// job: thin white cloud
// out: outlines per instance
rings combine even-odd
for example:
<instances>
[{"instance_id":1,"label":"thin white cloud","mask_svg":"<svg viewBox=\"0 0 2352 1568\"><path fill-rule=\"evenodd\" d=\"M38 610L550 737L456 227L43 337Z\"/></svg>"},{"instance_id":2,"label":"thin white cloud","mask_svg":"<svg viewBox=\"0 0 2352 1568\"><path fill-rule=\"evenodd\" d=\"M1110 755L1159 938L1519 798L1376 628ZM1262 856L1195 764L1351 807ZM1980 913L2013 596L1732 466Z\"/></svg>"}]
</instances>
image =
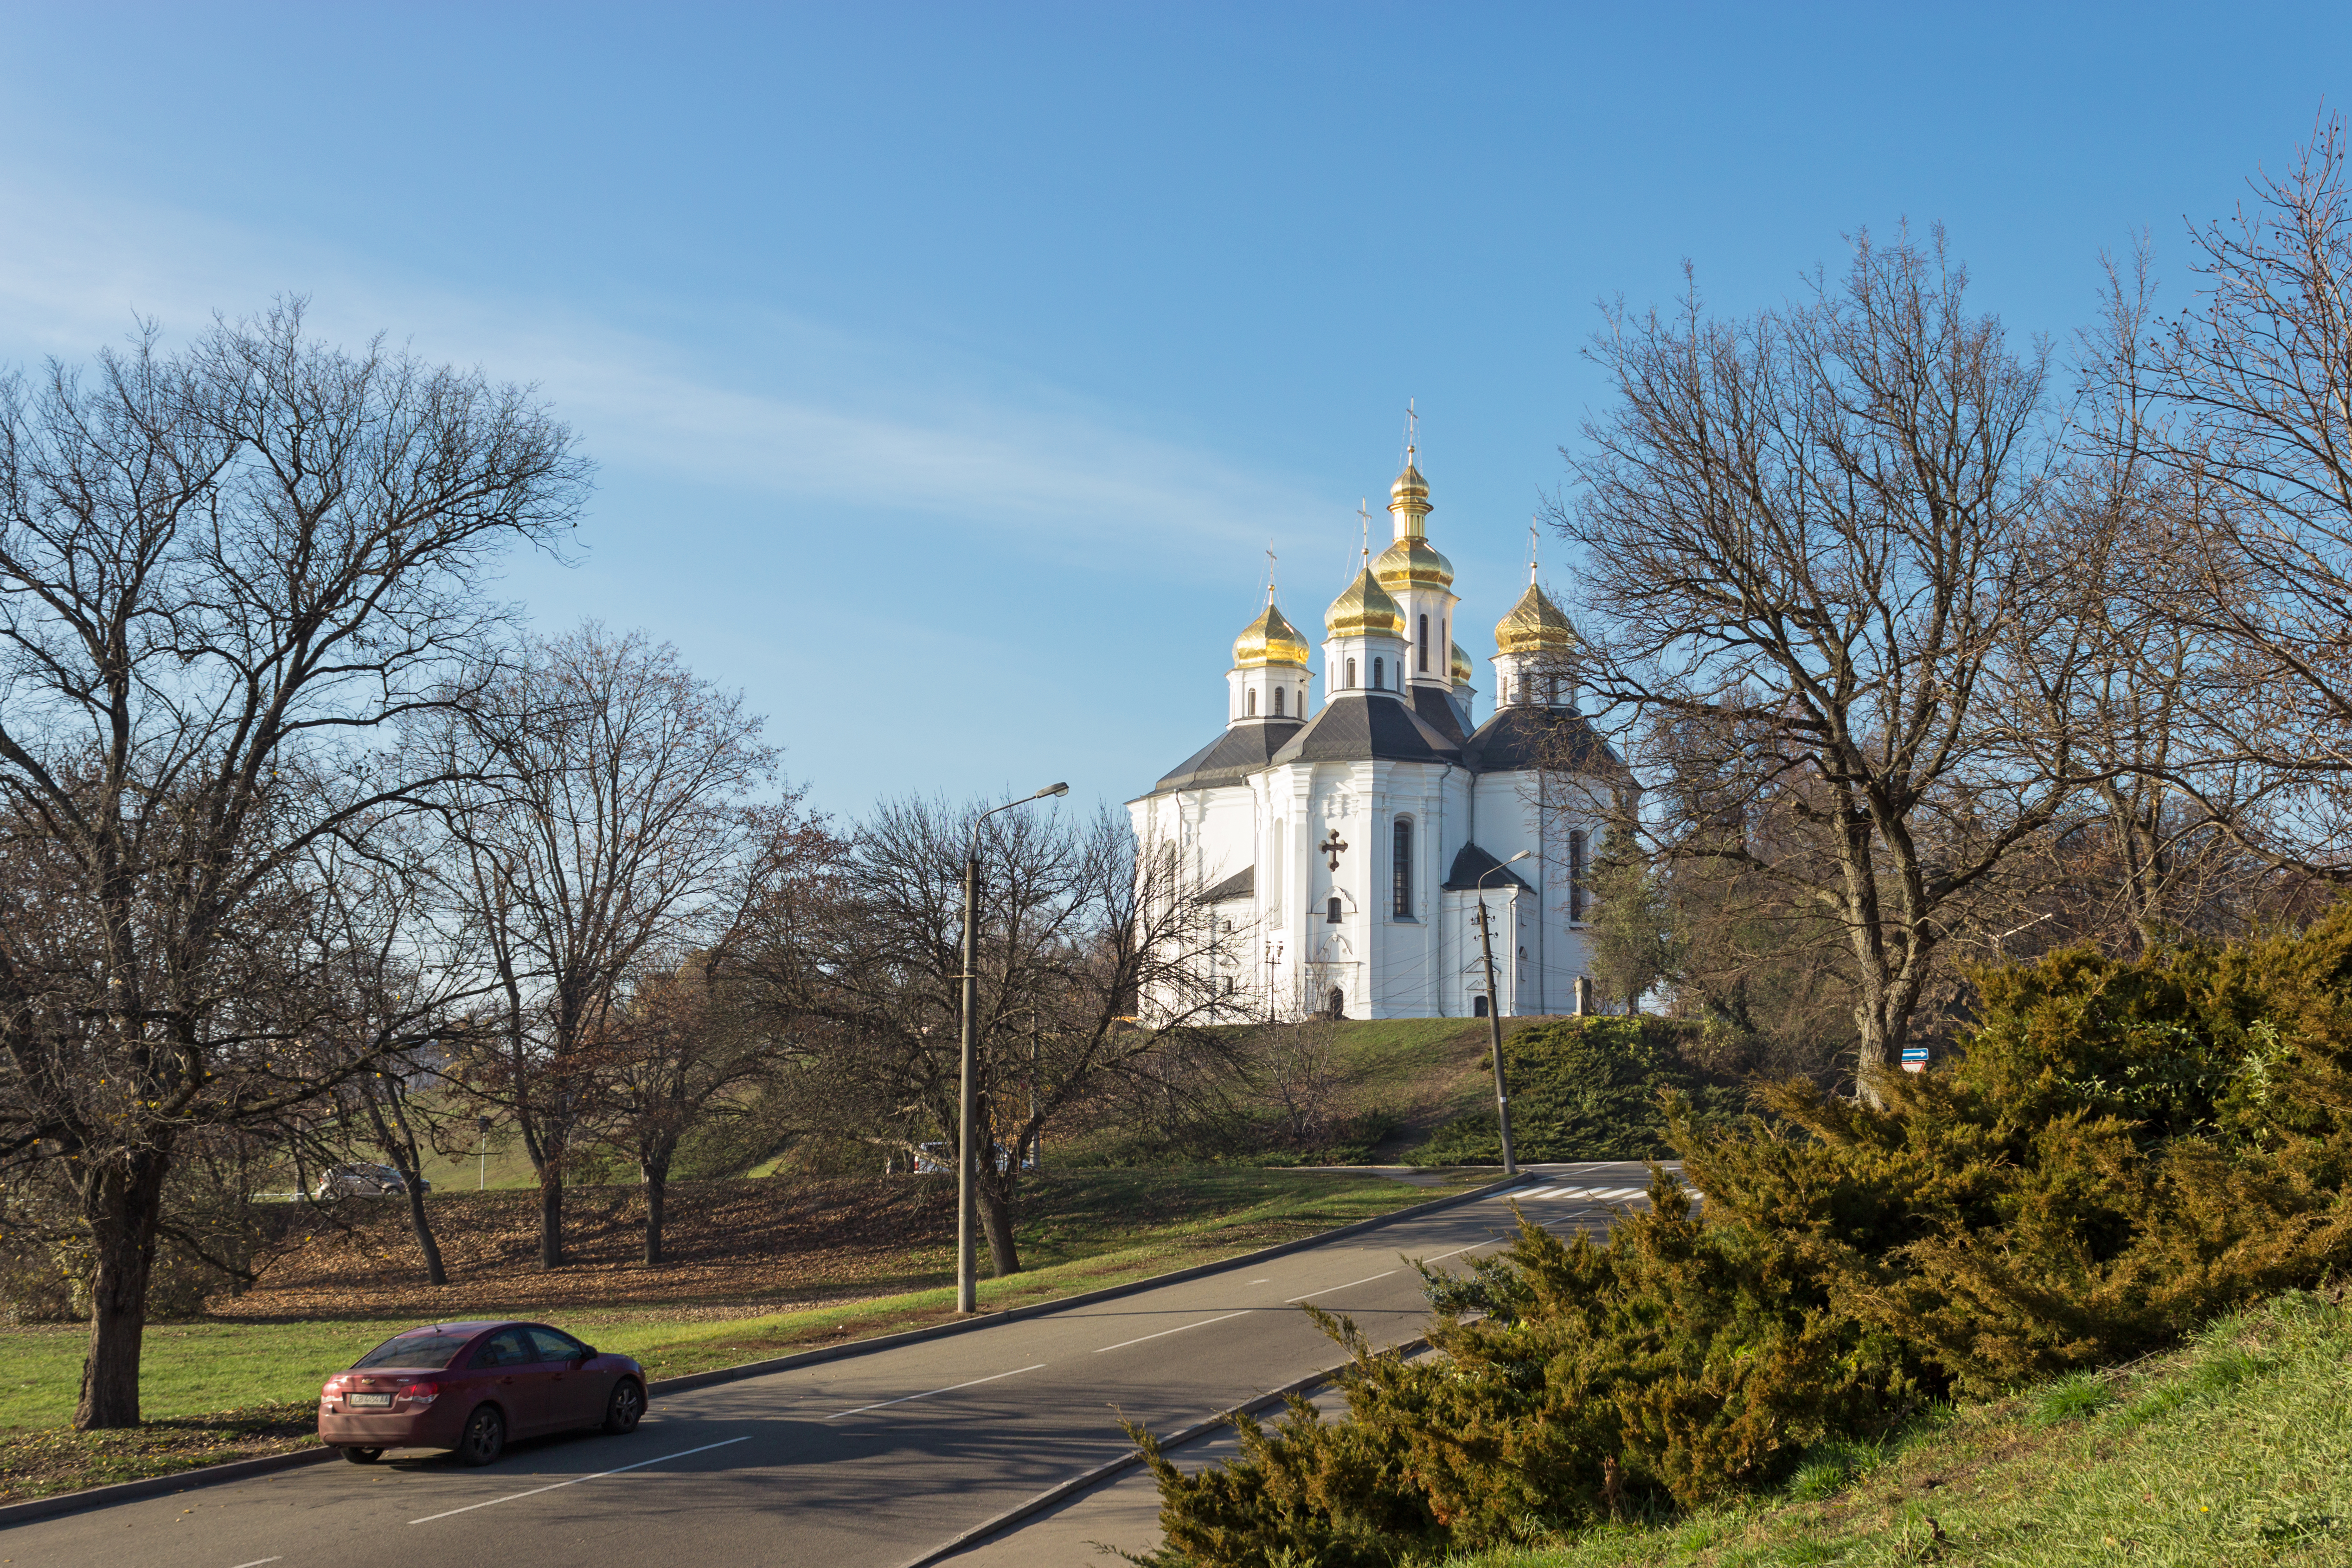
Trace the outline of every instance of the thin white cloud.
<instances>
[{"instance_id":1,"label":"thin white cloud","mask_svg":"<svg viewBox=\"0 0 2352 1568\"><path fill-rule=\"evenodd\" d=\"M901 345L864 345L783 316L753 327L748 366L700 364L689 349L550 305L467 297L373 270L330 246L268 235L187 211L139 206L17 181L0 183L0 358L79 357L128 332L134 311L179 332L289 290L310 294L321 329L350 340L389 327L430 356L481 363L499 376L539 382L604 463L830 506L933 514L1000 528L1045 549L1113 533L1145 545L1157 534L1171 551L1224 545L1253 550L1266 538L1327 534L1334 504L1181 445L1135 434L1111 413L1045 388L1032 397L971 389L969 371ZM744 385L750 367L781 384Z\"/></svg>"}]
</instances>

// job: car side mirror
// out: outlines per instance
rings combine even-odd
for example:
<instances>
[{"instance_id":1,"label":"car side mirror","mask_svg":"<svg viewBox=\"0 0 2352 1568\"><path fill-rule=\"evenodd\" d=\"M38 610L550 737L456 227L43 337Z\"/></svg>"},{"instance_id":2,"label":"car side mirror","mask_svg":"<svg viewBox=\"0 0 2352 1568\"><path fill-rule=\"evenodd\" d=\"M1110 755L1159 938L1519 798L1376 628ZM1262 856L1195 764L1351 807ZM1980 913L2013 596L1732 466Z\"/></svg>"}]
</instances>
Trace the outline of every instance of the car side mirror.
<instances>
[{"instance_id":1,"label":"car side mirror","mask_svg":"<svg viewBox=\"0 0 2352 1568\"><path fill-rule=\"evenodd\" d=\"M593 1358L600 1353L593 1346L583 1346L575 1359L581 1362Z\"/></svg>"}]
</instances>

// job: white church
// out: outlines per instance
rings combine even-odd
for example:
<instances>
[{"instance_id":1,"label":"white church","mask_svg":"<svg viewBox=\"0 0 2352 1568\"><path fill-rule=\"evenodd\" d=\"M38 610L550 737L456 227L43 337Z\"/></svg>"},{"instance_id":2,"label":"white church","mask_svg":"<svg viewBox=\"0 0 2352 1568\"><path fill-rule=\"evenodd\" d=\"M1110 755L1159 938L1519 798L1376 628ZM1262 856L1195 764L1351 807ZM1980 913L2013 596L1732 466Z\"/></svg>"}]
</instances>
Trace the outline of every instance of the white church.
<instances>
[{"instance_id":1,"label":"white church","mask_svg":"<svg viewBox=\"0 0 2352 1568\"><path fill-rule=\"evenodd\" d=\"M1490 916L1497 989L1506 1016L1579 1011L1587 974L1588 871L1601 829L1600 806L1631 778L1576 707L1572 625L1534 580L1496 630L1496 709L1478 722L1471 658L1454 639L1454 570L1426 538L1430 495L1411 447L1389 500L1395 539L1364 567L1326 611L1320 706L1314 702L1309 643L1273 601L1234 641L1225 730L1129 805L1139 845L1171 845L1214 904L1220 934L1212 984L1254 1017L1316 1012L1367 1019L1485 1016L1490 1008L1478 920L1480 887Z\"/></svg>"}]
</instances>

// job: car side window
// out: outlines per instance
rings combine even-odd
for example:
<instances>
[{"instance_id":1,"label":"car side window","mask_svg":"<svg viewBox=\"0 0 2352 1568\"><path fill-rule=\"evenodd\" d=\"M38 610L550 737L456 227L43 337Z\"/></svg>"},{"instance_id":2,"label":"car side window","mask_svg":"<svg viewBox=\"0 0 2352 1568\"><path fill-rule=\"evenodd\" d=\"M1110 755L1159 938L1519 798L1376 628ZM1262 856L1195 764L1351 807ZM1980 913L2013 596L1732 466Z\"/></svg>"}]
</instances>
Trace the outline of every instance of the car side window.
<instances>
[{"instance_id":1,"label":"car side window","mask_svg":"<svg viewBox=\"0 0 2352 1568\"><path fill-rule=\"evenodd\" d=\"M538 1359L520 1328L499 1331L476 1351L469 1364L470 1368L478 1370L525 1364Z\"/></svg>"},{"instance_id":2,"label":"car side window","mask_svg":"<svg viewBox=\"0 0 2352 1568\"><path fill-rule=\"evenodd\" d=\"M562 1333L542 1326L536 1326L528 1331L538 1346L538 1360L548 1362L568 1361L585 1354L587 1347L580 1342Z\"/></svg>"}]
</instances>

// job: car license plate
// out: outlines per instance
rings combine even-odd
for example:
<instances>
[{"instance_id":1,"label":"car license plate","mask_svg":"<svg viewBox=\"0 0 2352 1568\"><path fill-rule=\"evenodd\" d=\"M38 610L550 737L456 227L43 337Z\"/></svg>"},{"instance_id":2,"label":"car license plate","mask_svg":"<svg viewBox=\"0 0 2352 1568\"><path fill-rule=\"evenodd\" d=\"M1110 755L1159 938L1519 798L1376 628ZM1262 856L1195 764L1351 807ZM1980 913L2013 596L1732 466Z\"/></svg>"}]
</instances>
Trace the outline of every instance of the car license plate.
<instances>
[{"instance_id":1,"label":"car license plate","mask_svg":"<svg viewBox=\"0 0 2352 1568\"><path fill-rule=\"evenodd\" d=\"M354 1408L370 1407L387 1407L392 1404L393 1395L386 1393L355 1393L347 1396L347 1403Z\"/></svg>"}]
</instances>

